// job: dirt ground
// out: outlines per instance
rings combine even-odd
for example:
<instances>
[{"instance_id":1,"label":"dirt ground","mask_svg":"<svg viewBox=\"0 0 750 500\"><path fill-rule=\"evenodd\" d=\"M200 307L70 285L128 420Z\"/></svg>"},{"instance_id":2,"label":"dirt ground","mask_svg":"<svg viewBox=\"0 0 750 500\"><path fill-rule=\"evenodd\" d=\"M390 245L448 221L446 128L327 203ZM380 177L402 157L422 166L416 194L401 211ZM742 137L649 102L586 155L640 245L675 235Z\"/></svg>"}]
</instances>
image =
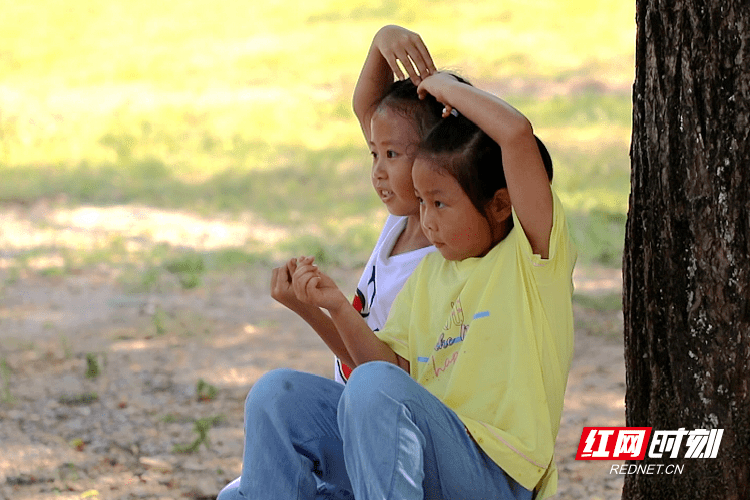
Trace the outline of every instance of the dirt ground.
<instances>
[{"instance_id":1,"label":"dirt ground","mask_svg":"<svg viewBox=\"0 0 750 500\"><path fill-rule=\"evenodd\" d=\"M243 402L249 387L268 369L285 366L330 376L333 361L325 346L303 322L268 296L269 269L254 267L239 272L203 274L200 286L185 291L172 275L165 275L158 293L126 293L116 272L107 266L53 276L23 271L12 276L11 253L0 245L0 466L0 500L61 499L214 498L220 488L241 473ZM623 477L608 474L612 462L574 461L583 426L623 426L625 382L620 311L603 312L576 304L576 353L569 380L557 449L560 499L619 500ZM622 283L619 270L580 267L575 274L577 293L590 296L618 294ZM358 270L334 269L332 273L343 289L353 290Z\"/></svg>"}]
</instances>

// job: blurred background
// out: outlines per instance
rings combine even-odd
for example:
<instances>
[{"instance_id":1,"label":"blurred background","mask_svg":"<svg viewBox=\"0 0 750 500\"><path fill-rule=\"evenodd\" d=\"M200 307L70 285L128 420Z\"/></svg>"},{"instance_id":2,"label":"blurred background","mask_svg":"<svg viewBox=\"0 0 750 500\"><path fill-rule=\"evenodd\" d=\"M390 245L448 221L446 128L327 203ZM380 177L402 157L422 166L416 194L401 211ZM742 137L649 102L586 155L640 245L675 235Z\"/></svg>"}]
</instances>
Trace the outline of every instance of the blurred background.
<instances>
[{"instance_id":1,"label":"blurred background","mask_svg":"<svg viewBox=\"0 0 750 500\"><path fill-rule=\"evenodd\" d=\"M303 253L315 254L323 262L355 268L365 262L387 213L369 185L370 155L350 106L354 85L374 33L384 24L397 23L421 34L439 68L454 70L483 88L501 96L525 113L549 148L555 163L555 186L568 212L583 264L620 267L629 185L629 157L634 35L634 4L623 0L532 0L525 2L390 1L370 2L346 0L241 2L233 0L34 1L3 2L0 35L0 278L12 282L30 274L63 275L96 266L116 267L123 283L136 290L152 288L167 261L177 266L225 270Z\"/></svg>"},{"instance_id":2,"label":"blurred background","mask_svg":"<svg viewBox=\"0 0 750 500\"><path fill-rule=\"evenodd\" d=\"M244 2L233 0L24 0L0 0L0 451L0 500L178 498L208 499L239 474L243 444L243 402L249 387L267 370L283 365L331 377L332 354L302 321L268 296L270 269L289 257L312 253L345 291L352 291L387 214L370 183L371 156L350 106L353 88L374 34L382 25L396 23L421 34L439 68L454 70L527 114L555 162L554 186L565 207L579 251L575 280L576 347L556 449L561 477L559 499L619 500L622 478L610 475L601 461L574 461L583 425L624 425L625 376L622 352L621 259L629 190L629 156L635 27L632 0L433 1L279 0Z\"/></svg>"}]
</instances>

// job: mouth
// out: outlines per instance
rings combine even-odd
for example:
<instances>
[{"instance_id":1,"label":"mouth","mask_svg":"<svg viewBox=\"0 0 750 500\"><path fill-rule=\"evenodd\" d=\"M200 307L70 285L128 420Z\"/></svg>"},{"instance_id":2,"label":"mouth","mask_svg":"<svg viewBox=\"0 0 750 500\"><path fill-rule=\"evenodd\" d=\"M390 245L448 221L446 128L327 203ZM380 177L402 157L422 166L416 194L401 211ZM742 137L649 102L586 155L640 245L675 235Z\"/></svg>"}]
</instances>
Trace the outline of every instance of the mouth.
<instances>
[{"instance_id":1,"label":"mouth","mask_svg":"<svg viewBox=\"0 0 750 500\"><path fill-rule=\"evenodd\" d=\"M382 189L378 188L376 191L378 195L384 203L387 203L394 195L395 194L391 191L386 189Z\"/></svg>"}]
</instances>

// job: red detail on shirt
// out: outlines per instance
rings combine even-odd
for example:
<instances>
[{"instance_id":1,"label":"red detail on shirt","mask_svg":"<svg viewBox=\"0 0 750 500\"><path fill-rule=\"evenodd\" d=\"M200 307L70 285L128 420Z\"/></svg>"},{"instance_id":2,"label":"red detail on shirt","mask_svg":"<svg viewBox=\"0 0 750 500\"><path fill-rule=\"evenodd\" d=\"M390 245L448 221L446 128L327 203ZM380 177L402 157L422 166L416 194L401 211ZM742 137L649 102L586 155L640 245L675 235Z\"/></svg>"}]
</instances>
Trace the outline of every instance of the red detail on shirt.
<instances>
[{"instance_id":1,"label":"red detail on shirt","mask_svg":"<svg viewBox=\"0 0 750 500\"><path fill-rule=\"evenodd\" d=\"M352 304L356 311L361 313L363 309L363 303L358 293L354 297Z\"/></svg>"},{"instance_id":2,"label":"red detail on shirt","mask_svg":"<svg viewBox=\"0 0 750 500\"><path fill-rule=\"evenodd\" d=\"M353 369L349 367L349 366L342 362L341 363L341 369L342 375L345 381L347 381Z\"/></svg>"}]
</instances>

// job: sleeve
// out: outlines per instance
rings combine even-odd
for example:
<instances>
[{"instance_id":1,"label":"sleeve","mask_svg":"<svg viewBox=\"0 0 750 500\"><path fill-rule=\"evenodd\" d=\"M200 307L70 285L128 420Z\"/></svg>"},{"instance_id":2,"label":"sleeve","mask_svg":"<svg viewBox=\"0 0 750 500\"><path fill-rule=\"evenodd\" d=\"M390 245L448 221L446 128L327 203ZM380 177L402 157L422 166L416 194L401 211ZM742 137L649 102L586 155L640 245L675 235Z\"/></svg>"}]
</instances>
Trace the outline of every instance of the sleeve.
<instances>
[{"instance_id":1,"label":"sleeve","mask_svg":"<svg viewBox=\"0 0 750 500\"><path fill-rule=\"evenodd\" d=\"M519 229L517 233L516 240L523 263L531 267L531 271L538 282L543 283L564 277L570 278L574 266L577 259L577 250L570 237L564 210L560 200L553 189L553 224L550 235L549 256L545 259L538 254L534 254L531 247L514 210L512 212L514 227Z\"/></svg>"}]
</instances>

